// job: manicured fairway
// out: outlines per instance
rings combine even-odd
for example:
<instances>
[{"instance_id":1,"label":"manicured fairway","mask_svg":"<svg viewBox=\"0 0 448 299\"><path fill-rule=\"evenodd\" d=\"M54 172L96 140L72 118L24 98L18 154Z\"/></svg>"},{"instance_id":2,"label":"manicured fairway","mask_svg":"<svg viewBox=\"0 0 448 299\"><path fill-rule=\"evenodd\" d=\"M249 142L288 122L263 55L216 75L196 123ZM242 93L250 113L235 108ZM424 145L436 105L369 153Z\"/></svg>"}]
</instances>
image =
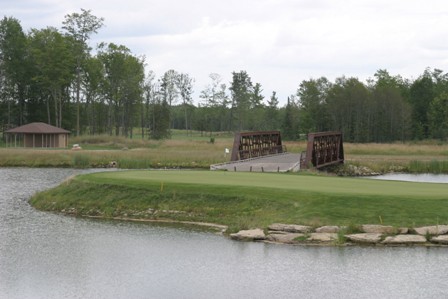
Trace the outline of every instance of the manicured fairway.
<instances>
[{"instance_id":1,"label":"manicured fairway","mask_svg":"<svg viewBox=\"0 0 448 299\"><path fill-rule=\"evenodd\" d=\"M108 218L167 219L189 221L212 222L230 226L230 231L254 227L264 227L275 222L314 225L337 225L384 224L398 226L430 225L448 223L448 184L417 183L308 175L268 173L226 172L169 170L146 170L144 171L124 171L97 173L79 176L51 190L37 194L30 202L37 209Z\"/></svg>"},{"instance_id":2,"label":"manicured fairway","mask_svg":"<svg viewBox=\"0 0 448 299\"><path fill-rule=\"evenodd\" d=\"M214 172L206 171L170 171L154 170L152 171L126 171L97 173L84 176L83 180L87 179L102 183L123 184L143 187L148 184L164 183L166 187L172 184L204 185L231 188L235 187L258 188L268 188L286 190L293 192L311 192L350 196L363 195L370 195L400 197L412 197L425 199L438 198L444 198L448 200L448 184L421 183L373 180L362 178L352 178L317 176L309 175L261 173L235 172L218 171Z\"/></svg>"}]
</instances>

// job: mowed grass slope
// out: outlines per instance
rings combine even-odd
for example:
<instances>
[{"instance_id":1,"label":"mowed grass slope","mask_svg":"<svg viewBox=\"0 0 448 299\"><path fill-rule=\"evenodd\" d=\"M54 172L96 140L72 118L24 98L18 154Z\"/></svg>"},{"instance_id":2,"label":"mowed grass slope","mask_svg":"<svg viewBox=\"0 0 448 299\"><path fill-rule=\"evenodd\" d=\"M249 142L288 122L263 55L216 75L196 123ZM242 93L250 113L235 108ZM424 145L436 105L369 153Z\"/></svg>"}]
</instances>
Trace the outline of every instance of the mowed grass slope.
<instances>
[{"instance_id":1,"label":"mowed grass slope","mask_svg":"<svg viewBox=\"0 0 448 299\"><path fill-rule=\"evenodd\" d=\"M33 205L42 210L64 211L75 210L78 215L86 215L108 217L151 218L211 222L229 225L230 231L255 227L265 227L274 222L303 224L316 226L327 225L384 224L398 226L432 225L439 223L448 223L448 185L444 184L416 183L307 175L268 173L221 172L199 171L169 171L145 170L96 173L77 177L56 188L36 195L31 201Z\"/></svg>"}]
</instances>

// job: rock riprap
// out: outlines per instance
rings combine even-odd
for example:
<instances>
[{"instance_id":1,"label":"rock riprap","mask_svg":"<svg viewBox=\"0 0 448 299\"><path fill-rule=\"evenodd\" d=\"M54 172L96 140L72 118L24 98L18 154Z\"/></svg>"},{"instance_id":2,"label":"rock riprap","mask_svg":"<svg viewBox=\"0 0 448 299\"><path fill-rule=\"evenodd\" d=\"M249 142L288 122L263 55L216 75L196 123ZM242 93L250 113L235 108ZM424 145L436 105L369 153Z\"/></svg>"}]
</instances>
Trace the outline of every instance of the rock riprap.
<instances>
[{"instance_id":1,"label":"rock riprap","mask_svg":"<svg viewBox=\"0 0 448 299\"><path fill-rule=\"evenodd\" d=\"M275 233L271 233L267 236L266 240L273 242L280 243L291 244L298 243L298 239L301 238L305 237L305 234L299 233L291 233L281 234Z\"/></svg>"},{"instance_id":2,"label":"rock riprap","mask_svg":"<svg viewBox=\"0 0 448 299\"><path fill-rule=\"evenodd\" d=\"M324 226L316 228L316 233L338 233L341 228L337 226Z\"/></svg>"},{"instance_id":3,"label":"rock riprap","mask_svg":"<svg viewBox=\"0 0 448 299\"><path fill-rule=\"evenodd\" d=\"M338 238L338 234L336 233L319 233L315 232L317 233L311 233L309 237L308 236L307 241L314 242L322 242L324 243L329 242L333 242L337 240Z\"/></svg>"},{"instance_id":4,"label":"rock riprap","mask_svg":"<svg viewBox=\"0 0 448 299\"><path fill-rule=\"evenodd\" d=\"M230 235L231 239L249 241L260 241L290 244L304 244L341 245L345 244L386 245L437 245L441 246L448 245L448 225L441 225L420 227L411 229L404 227L397 227L381 225L367 224L352 228L333 226L322 226L315 229L310 226L291 224L275 223L268 226L268 231L266 235L264 230L259 228L247 230L243 230ZM348 230L360 232L358 233L343 233Z\"/></svg>"},{"instance_id":5,"label":"rock riprap","mask_svg":"<svg viewBox=\"0 0 448 299\"><path fill-rule=\"evenodd\" d=\"M247 241L264 240L266 239L266 235L262 229L256 228L258 229L242 230L237 233L231 234L230 233L230 237L235 240Z\"/></svg>"},{"instance_id":6,"label":"rock riprap","mask_svg":"<svg viewBox=\"0 0 448 299\"><path fill-rule=\"evenodd\" d=\"M433 235L443 235L448 233L448 225L437 225L435 226L429 226L414 228L415 232L420 235L428 235L426 234Z\"/></svg>"},{"instance_id":7,"label":"rock riprap","mask_svg":"<svg viewBox=\"0 0 448 299\"><path fill-rule=\"evenodd\" d=\"M424 236L418 235L397 235L393 236L389 236L385 238L385 240L381 243L386 244L401 244L405 245L408 244L422 244L427 242L426 238Z\"/></svg>"},{"instance_id":8,"label":"rock riprap","mask_svg":"<svg viewBox=\"0 0 448 299\"><path fill-rule=\"evenodd\" d=\"M281 231L295 233L308 233L312 231L312 227L310 226L309 226L290 224L275 223L268 226L268 229L272 231Z\"/></svg>"},{"instance_id":9,"label":"rock riprap","mask_svg":"<svg viewBox=\"0 0 448 299\"><path fill-rule=\"evenodd\" d=\"M391 234L396 233L397 229L391 226L375 225L368 224L366 225L362 225L361 227L361 231L363 231L365 233L374 233L387 234Z\"/></svg>"},{"instance_id":10,"label":"rock riprap","mask_svg":"<svg viewBox=\"0 0 448 299\"><path fill-rule=\"evenodd\" d=\"M431 238L431 242L441 244L447 244L448 246L448 235L438 235L440 236L436 236Z\"/></svg>"},{"instance_id":11,"label":"rock riprap","mask_svg":"<svg viewBox=\"0 0 448 299\"><path fill-rule=\"evenodd\" d=\"M346 238L351 241L355 243L371 243L369 244L379 243L381 240L382 234L380 233L360 233L356 234L353 234L345 235Z\"/></svg>"}]
</instances>

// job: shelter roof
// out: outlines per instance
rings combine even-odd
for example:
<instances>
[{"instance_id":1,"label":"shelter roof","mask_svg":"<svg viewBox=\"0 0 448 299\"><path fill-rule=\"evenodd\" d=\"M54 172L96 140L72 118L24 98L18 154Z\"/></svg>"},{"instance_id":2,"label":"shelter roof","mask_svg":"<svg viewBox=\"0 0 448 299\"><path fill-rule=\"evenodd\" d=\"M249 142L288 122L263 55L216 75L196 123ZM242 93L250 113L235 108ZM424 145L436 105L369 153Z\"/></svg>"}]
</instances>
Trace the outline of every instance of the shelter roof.
<instances>
[{"instance_id":1,"label":"shelter roof","mask_svg":"<svg viewBox=\"0 0 448 299\"><path fill-rule=\"evenodd\" d=\"M6 133L22 133L41 134L51 134L66 133L70 133L70 131L50 125L45 123L39 122L35 122L33 123L27 124L22 126L11 129L6 131Z\"/></svg>"}]
</instances>

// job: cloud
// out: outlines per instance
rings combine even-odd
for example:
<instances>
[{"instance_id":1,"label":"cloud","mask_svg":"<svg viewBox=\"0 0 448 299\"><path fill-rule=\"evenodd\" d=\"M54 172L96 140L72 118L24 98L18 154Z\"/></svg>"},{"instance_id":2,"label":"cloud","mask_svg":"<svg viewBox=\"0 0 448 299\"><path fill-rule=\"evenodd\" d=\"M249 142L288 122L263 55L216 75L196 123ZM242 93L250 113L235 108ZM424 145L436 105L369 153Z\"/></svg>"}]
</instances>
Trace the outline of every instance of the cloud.
<instances>
[{"instance_id":1,"label":"cloud","mask_svg":"<svg viewBox=\"0 0 448 299\"><path fill-rule=\"evenodd\" d=\"M213 0L179 1L175 0L155 1L129 0L125 3L117 0L78 1L58 0L24 0L10 1L0 0L4 15L18 17L25 29L52 26L61 27L65 14L77 12L82 8L91 9L94 15L105 18L105 26L92 40L92 46L101 41L126 45L135 55L146 55L148 67L160 76L169 69L187 73L196 78L195 97L209 82L208 75L213 72L219 73L228 85L232 71L246 70L254 81L262 84L266 99L274 89L284 104L287 96L294 93L302 80L324 76L332 80L342 75L359 77L362 81L372 76L379 69L387 69L392 74L399 74L405 77L417 77L428 67L446 69L448 62L445 54L448 44L444 37L448 22L448 2L440 0L434 0L429 3L418 0L401 1L391 0L340 1L330 0L237 0L219 1Z\"/></svg>"}]
</instances>

